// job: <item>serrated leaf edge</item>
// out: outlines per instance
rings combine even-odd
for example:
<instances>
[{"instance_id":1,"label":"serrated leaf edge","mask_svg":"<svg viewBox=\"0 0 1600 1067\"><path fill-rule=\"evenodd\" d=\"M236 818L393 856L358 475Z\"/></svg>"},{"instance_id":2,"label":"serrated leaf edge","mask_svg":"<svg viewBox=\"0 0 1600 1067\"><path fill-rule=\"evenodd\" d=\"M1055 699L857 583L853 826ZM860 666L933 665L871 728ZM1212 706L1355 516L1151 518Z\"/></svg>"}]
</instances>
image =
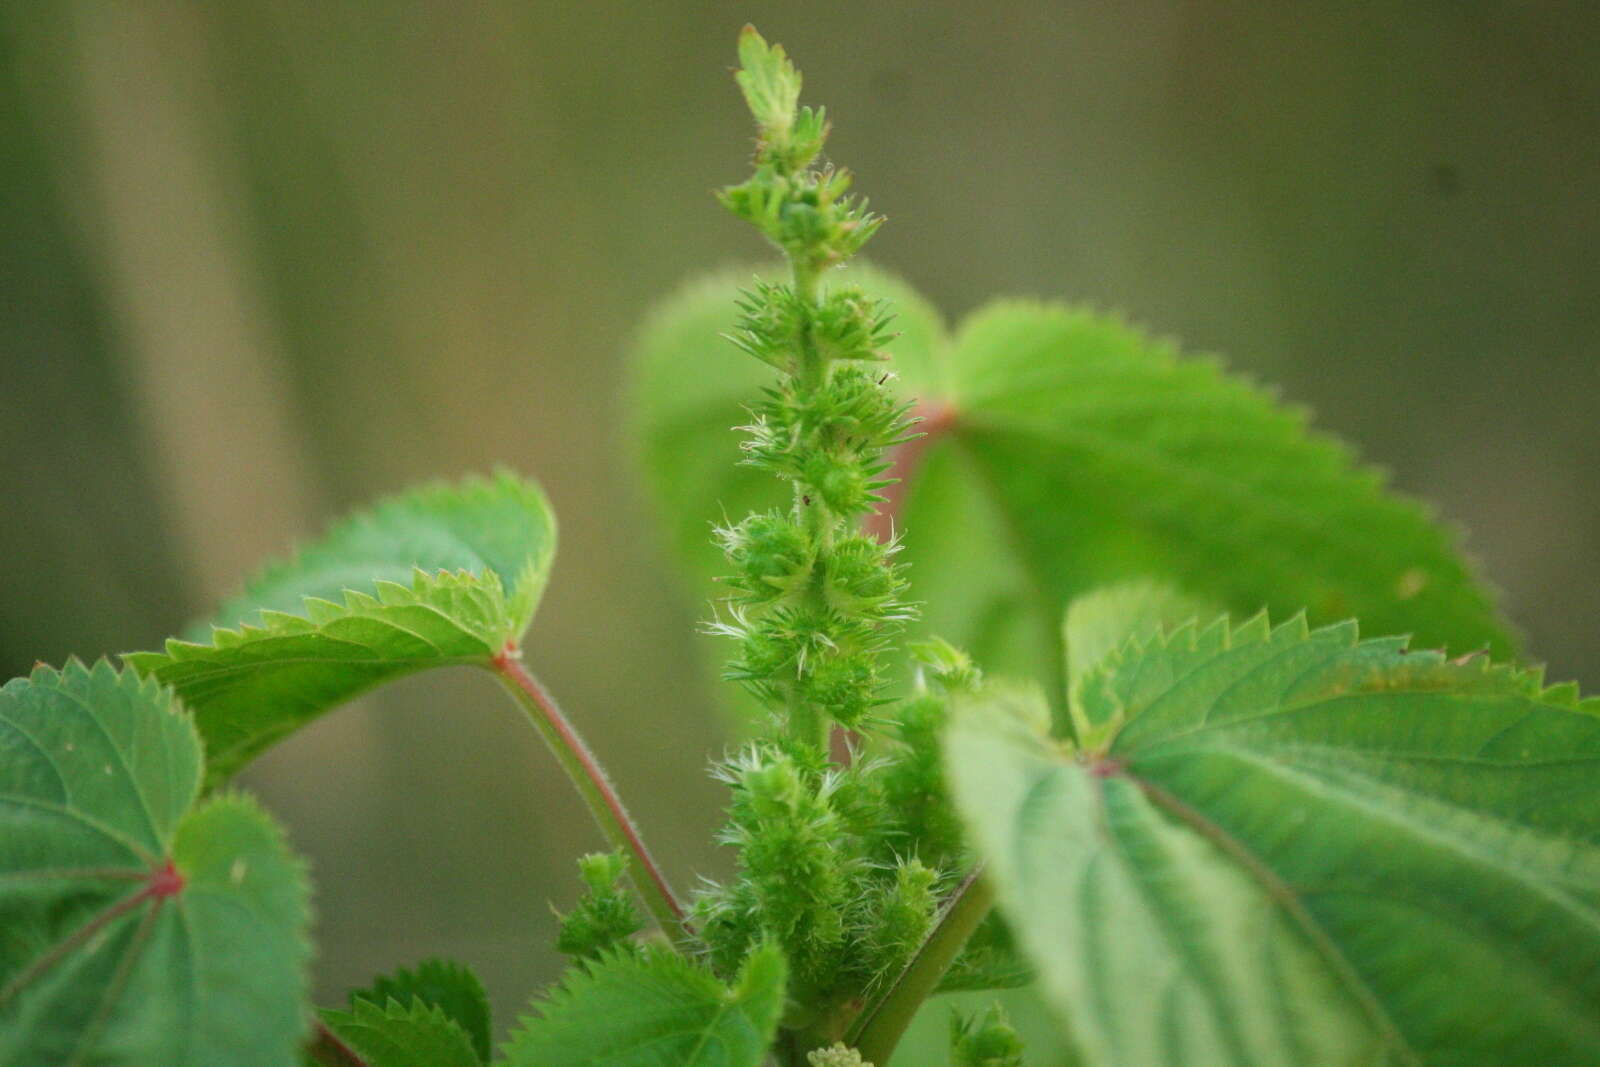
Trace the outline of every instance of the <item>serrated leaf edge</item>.
<instances>
[{"instance_id":1,"label":"serrated leaf edge","mask_svg":"<svg viewBox=\"0 0 1600 1067\"><path fill-rule=\"evenodd\" d=\"M632 972L643 978L652 968L663 968L705 993L709 1002L720 1002L725 1009L743 1001L763 982L785 981L787 967L781 952L774 945L764 944L755 949L746 959L732 986L725 985L710 972L678 953L649 945L621 947L605 950L596 957L573 964L562 978L531 1006L534 1011L518 1016L518 1028L500 1045L502 1058L512 1057L521 1042L542 1022L555 1017L568 1005L580 999L587 988L598 982L606 971Z\"/></svg>"},{"instance_id":2,"label":"serrated leaf edge","mask_svg":"<svg viewBox=\"0 0 1600 1067\"><path fill-rule=\"evenodd\" d=\"M1389 505L1409 513L1423 525L1437 532L1443 549L1460 564L1469 588L1479 593L1489 616L1513 653L1521 646L1524 634L1507 619L1502 608L1504 592L1486 576L1481 559L1468 548L1469 534L1461 523L1443 518L1437 508L1426 500L1396 489L1389 468L1364 460L1358 450L1346 440L1318 428L1308 405L1284 401L1282 387L1262 382L1249 372L1235 369L1222 354L1207 351L1187 352L1173 336L1151 332L1120 309L1102 307L1089 302L1071 302L1033 297L999 297L972 311L957 324L947 343L954 367L971 335L994 318L1025 313L1047 316L1062 326L1110 327L1124 335L1152 362L1163 369L1201 368L1208 373L1216 387L1226 394L1262 403L1271 413L1282 418L1302 444L1338 466L1347 477L1363 484ZM951 431L958 440L963 434L963 422L969 428L982 422L981 405L992 397L980 397L979 412L969 410L970 397L959 397L954 406L961 412Z\"/></svg>"},{"instance_id":3,"label":"serrated leaf edge","mask_svg":"<svg viewBox=\"0 0 1600 1067\"><path fill-rule=\"evenodd\" d=\"M471 1037L457 1021L436 1005L414 996L408 1004L390 996L383 1005L367 999L355 999L348 1010L324 1009L319 1014L324 1023L342 1039L359 1047L361 1040L345 1030L345 1026L364 1027L376 1029L375 1022L390 1022L425 1023L438 1026L459 1038L476 1063L481 1062Z\"/></svg>"}]
</instances>

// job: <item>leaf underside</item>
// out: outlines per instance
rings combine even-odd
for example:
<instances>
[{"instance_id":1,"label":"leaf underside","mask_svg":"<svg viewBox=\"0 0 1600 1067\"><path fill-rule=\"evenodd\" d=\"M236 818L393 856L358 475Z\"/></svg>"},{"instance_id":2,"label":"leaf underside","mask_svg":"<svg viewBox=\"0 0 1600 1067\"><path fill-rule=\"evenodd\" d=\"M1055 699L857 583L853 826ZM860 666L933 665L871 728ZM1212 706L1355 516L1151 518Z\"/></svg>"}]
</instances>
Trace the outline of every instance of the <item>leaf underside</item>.
<instances>
[{"instance_id":1,"label":"leaf underside","mask_svg":"<svg viewBox=\"0 0 1600 1067\"><path fill-rule=\"evenodd\" d=\"M196 806L202 755L194 728L163 687L101 663L91 669L72 662L59 673L45 667L0 689L0 1064L273 1065L291 1062L304 1024L307 894L303 873L272 821L247 798L223 795Z\"/></svg>"},{"instance_id":2,"label":"leaf underside","mask_svg":"<svg viewBox=\"0 0 1600 1067\"><path fill-rule=\"evenodd\" d=\"M507 1067L759 1067L768 1053L784 1004L785 968L781 952L768 945L752 953L732 988L678 955L662 949L627 950L576 966L547 1000L537 1005L540 1014L522 1019L522 1028L505 1047Z\"/></svg>"},{"instance_id":3,"label":"leaf underside","mask_svg":"<svg viewBox=\"0 0 1600 1067\"><path fill-rule=\"evenodd\" d=\"M1358 642L1353 624L1308 631L1301 618L1271 630L1263 615L1235 629L1222 622L1131 642L1082 681L1081 713L1103 740L1093 752L1073 752L974 702L959 712L948 738L954 793L997 886L999 901L1088 1062L1110 1064L1589 1063L1600 1059L1600 701L1579 702L1574 687L1542 690L1536 675L1409 650L1396 638Z\"/></svg>"},{"instance_id":4,"label":"leaf underside","mask_svg":"<svg viewBox=\"0 0 1600 1067\"><path fill-rule=\"evenodd\" d=\"M895 302L901 336L888 349L901 392L931 417L899 514L916 599L926 604L922 628L967 647L989 671L1056 679L1061 659L1059 620L1066 604L1091 589L1134 578L1180 583L1185 593L1240 613L1306 611L1315 625L1357 616L1372 633L1412 633L1420 646L1511 651L1491 598L1444 531L1418 505L1385 489L1380 475L1356 465L1344 446L1308 430L1304 415L1203 359L1188 358L1113 318L1057 304L1001 302L977 312L949 339L936 312L902 284L868 268L831 273L830 284L854 284ZM787 505L756 471L738 465L737 439L728 430L771 373L718 336L730 328L739 278L725 276L697 284L662 305L636 345L635 434L646 473L700 599L726 566L708 542L707 518Z\"/></svg>"},{"instance_id":5,"label":"leaf underside","mask_svg":"<svg viewBox=\"0 0 1600 1067\"><path fill-rule=\"evenodd\" d=\"M393 497L340 523L289 561L269 567L223 608L205 638L168 641L164 650L123 656L128 665L173 687L193 713L206 746L208 783L224 780L263 749L334 706L388 680L436 666L484 664L525 631L543 590L555 544L555 522L540 488L503 473L455 487L434 486Z\"/></svg>"}]
</instances>

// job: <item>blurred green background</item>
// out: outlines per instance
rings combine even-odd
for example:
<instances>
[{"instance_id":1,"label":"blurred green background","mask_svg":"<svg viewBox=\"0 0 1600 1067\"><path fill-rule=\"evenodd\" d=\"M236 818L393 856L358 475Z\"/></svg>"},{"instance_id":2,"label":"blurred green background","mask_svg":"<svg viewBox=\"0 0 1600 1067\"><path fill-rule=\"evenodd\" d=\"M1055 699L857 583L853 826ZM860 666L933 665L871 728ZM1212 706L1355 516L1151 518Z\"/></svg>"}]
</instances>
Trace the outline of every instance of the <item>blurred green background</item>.
<instances>
[{"instance_id":1,"label":"blurred green background","mask_svg":"<svg viewBox=\"0 0 1600 1067\"><path fill-rule=\"evenodd\" d=\"M625 456L621 402L626 344L648 303L698 271L761 257L759 242L707 195L746 173L749 128L729 75L736 29L749 19L790 48L838 125L832 148L891 221L870 251L957 317L996 292L1062 296L1111 307L1276 384L1458 525L1550 675L1600 687L1600 439L1593 414L1600 370L1600 15L1587 0L1533 4L920 3L400 2L305 0L6 0L0 22L0 669L154 645L229 592L256 563L355 503L417 481L506 463L545 482L564 528L554 581L529 641L531 659L602 754L680 884L728 866L708 842L722 796L702 771L724 739L691 624ZM307 729L246 774L315 864L323 1000L380 970L440 952L467 959L489 982L502 1021L557 969L548 903L573 897L573 857L599 839L539 743L484 678L440 676L399 686Z\"/></svg>"}]
</instances>

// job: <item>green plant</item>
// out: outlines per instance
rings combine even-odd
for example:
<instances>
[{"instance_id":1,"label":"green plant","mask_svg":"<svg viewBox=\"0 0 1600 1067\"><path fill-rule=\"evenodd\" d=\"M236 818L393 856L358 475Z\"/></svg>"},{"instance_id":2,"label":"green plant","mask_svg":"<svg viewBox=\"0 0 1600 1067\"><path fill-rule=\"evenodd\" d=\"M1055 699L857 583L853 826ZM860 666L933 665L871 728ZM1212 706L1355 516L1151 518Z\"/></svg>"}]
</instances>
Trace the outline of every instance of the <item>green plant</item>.
<instances>
[{"instance_id":1,"label":"green plant","mask_svg":"<svg viewBox=\"0 0 1600 1067\"><path fill-rule=\"evenodd\" d=\"M669 885L597 761L523 660L521 642L552 562L556 529L541 491L510 474L391 498L260 575L202 631L113 665L45 667L0 689L0 1063L462 1065L490 1062L492 1033L484 991L464 966L432 960L352 993L344 1010L306 1007L306 879L269 816L225 786L230 775L277 739L367 688L439 665L489 669L540 730L613 847L580 861L583 894L560 918L559 947L574 963L499 1051L504 1064L835 1066L888 1062L911 1018L934 992L1033 985L1060 1016L1063 1054L1091 1063L1593 1062L1600 1053L1600 705L1528 672L1355 632L1412 632L1421 646L1512 651L1489 597L1427 516L1258 391L1100 315L1055 305L1006 302L976 313L954 336L904 284L859 266L832 280L882 222L849 196L846 172L818 166L827 119L797 103L801 81L781 50L744 31L738 80L759 127L754 176L721 196L783 251L787 273L703 282L662 306L639 343L638 438L689 572L727 590L710 631L733 641L728 671L756 703L746 743L716 767L732 793L724 841L738 853L738 875L685 901ZM1018 1065L1024 1050L1001 1011L951 1021L952 1063ZM725 436L747 403L742 450ZM706 516L729 518L707 546Z\"/></svg>"}]
</instances>

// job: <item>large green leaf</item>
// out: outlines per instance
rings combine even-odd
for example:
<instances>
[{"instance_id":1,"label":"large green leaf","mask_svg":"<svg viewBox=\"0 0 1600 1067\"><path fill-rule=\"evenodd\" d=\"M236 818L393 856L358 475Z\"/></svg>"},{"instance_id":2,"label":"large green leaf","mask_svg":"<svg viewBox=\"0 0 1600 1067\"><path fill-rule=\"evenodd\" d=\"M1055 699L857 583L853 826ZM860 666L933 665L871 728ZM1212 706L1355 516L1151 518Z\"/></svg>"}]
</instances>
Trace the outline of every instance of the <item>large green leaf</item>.
<instances>
[{"instance_id":1,"label":"large green leaf","mask_svg":"<svg viewBox=\"0 0 1600 1067\"><path fill-rule=\"evenodd\" d=\"M947 739L953 790L1014 929L1089 1062L1111 1064L1600 1063L1600 701L1579 702L1574 687L1541 690L1536 675L1409 650L1399 638L1358 642L1353 623L1309 632L1301 618L1272 630L1260 616L1237 629L1224 622L1131 642L1078 685L1076 713L1095 747L1080 751L1041 736L1018 715L975 702L958 711Z\"/></svg>"},{"instance_id":2,"label":"large green leaf","mask_svg":"<svg viewBox=\"0 0 1600 1067\"><path fill-rule=\"evenodd\" d=\"M522 1028L506 1046L506 1067L756 1067L764 1061L784 1005L785 967L781 952L768 945L753 953L731 989L686 959L664 949L628 950L578 964L545 1002L536 1005L540 1014L522 1019Z\"/></svg>"},{"instance_id":3,"label":"large green leaf","mask_svg":"<svg viewBox=\"0 0 1600 1067\"><path fill-rule=\"evenodd\" d=\"M90 669L74 662L59 673L45 667L0 689L0 1064L279 1065L292 1063L304 1023L307 904L303 872L270 819L245 797L219 796L195 808L201 774L201 748L189 717L177 709L169 690L101 663Z\"/></svg>"},{"instance_id":4,"label":"large green leaf","mask_svg":"<svg viewBox=\"0 0 1600 1067\"><path fill-rule=\"evenodd\" d=\"M194 715L208 752L208 781L224 779L269 745L330 708L385 681L430 667L487 662L524 632L542 594L555 544L555 521L540 488L503 473L456 487L434 486L396 496L346 520L287 562L270 566L222 609L206 639L168 641L164 651L125 655L127 664L174 687Z\"/></svg>"},{"instance_id":5,"label":"large green leaf","mask_svg":"<svg viewBox=\"0 0 1600 1067\"><path fill-rule=\"evenodd\" d=\"M1129 579L1156 579L1238 612L1306 610L1315 624L1355 616L1376 633L1413 633L1421 645L1509 651L1509 640L1486 593L1443 530L1416 504L1385 490L1379 475L1355 465L1344 447L1307 429L1305 416L1203 359L1186 358L1113 318L1054 304L1003 302L979 311L949 340L936 313L899 283L854 267L833 277L895 301L904 333L890 348L900 388L930 416L900 513L915 597L926 604L924 628L964 646L992 671L1059 677L1059 619L1066 604L1091 588ZM643 333L636 352L636 433L652 487L703 597L724 565L709 544L708 522L784 502L780 486L737 461L736 424L771 372L717 336L733 323L736 280L724 277L696 285L663 305Z\"/></svg>"}]
</instances>

